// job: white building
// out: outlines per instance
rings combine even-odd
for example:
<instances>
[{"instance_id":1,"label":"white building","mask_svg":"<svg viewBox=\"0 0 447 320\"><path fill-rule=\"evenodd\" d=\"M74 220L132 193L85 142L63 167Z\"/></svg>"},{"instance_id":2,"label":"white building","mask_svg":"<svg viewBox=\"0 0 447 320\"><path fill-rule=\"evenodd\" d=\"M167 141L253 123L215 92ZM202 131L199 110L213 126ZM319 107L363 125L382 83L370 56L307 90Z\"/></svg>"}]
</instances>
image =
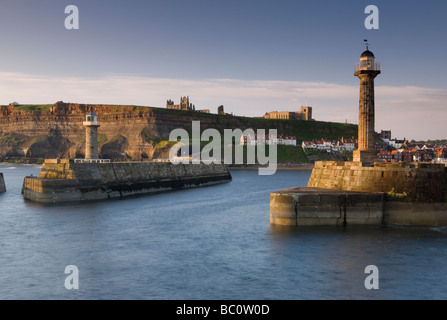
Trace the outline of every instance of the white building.
<instances>
[{"instance_id":1,"label":"white building","mask_svg":"<svg viewBox=\"0 0 447 320\"><path fill-rule=\"evenodd\" d=\"M347 151L354 151L357 147L358 140L356 139L346 139L342 138L341 141L342 146L343 144L343 149Z\"/></svg>"},{"instance_id":2,"label":"white building","mask_svg":"<svg viewBox=\"0 0 447 320\"><path fill-rule=\"evenodd\" d=\"M280 145L286 145L295 146L297 145L296 138L297 137L291 136L282 136L270 135L266 134L268 135L242 135L240 141L241 145L247 145L251 146L256 145L273 145L271 144Z\"/></svg>"},{"instance_id":3,"label":"white building","mask_svg":"<svg viewBox=\"0 0 447 320\"><path fill-rule=\"evenodd\" d=\"M302 145L303 150L313 150L317 149L317 147L314 141L303 141L301 147Z\"/></svg>"}]
</instances>

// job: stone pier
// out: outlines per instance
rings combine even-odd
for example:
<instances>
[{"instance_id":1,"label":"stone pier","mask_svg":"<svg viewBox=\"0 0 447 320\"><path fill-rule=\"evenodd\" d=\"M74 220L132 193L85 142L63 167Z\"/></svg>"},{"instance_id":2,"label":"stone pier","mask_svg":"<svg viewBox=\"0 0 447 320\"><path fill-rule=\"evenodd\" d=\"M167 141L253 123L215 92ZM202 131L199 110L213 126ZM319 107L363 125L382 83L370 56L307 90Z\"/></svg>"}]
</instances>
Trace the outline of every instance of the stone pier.
<instances>
[{"instance_id":1,"label":"stone pier","mask_svg":"<svg viewBox=\"0 0 447 320\"><path fill-rule=\"evenodd\" d=\"M293 226L324 226L389 225L436 226L447 226L447 202L421 202L405 201L405 199L398 200L383 193L372 193L302 187L286 189L270 193L270 223L274 225Z\"/></svg>"},{"instance_id":2,"label":"stone pier","mask_svg":"<svg viewBox=\"0 0 447 320\"><path fill-rule=\"evenodd\" d=\"M0 193L5 193L6 191L5 181L4 180L3 173L0 173Z\"/></svg>"},{"instance_id":3,"label":"stone pier","mask_svg":"<svg viewBox=\"0 0 447 320\"><path fill-rule=\"evenodd\" d=\"M271 224L292 226L339 225L380 225L383 221L383 206L385 195L381 193L380 194L343 191L335 190L326 190L315 188L298 188L286 189L271 193L270 198L270 220Z\"/></svg>"},{"instance_id":4,"label":"stone pier","mask_svg":"<svg viewBox=\"0 0 447 320\"><path fill-rule=\"evenodd\" d=\"M390 224L447 226L447 169L444 164L422 163L376 163L372 166L368 165L364 166L358 162L341 162L327 161L316 163L309 180L307 188L292 188L272 192L270 196L270 220L272 224L287 225L373 225Z\"/></svg>"},{"instance_id":5,"label":"stone pier","mask_svg":"<svg viewBox=\"0 0 447 320\"><path fill-rule=\"evenodd\" d=\"M169 162L138 162L94 163L76 163L71 160L49 159L43 165L39 177L25 177L22 190L25 199L43 203L52 203L103 199L123 197L141 194L145 194L212 185L231 181L232 177L226 165L222 164L173 164Z\"/></svg>"},{"instance_id":6,"label":"stone pier","mask_svg":"<svg viewBox=\"0 0 447 320\"><path fill-rule=\"evenodd\" d=\"M447 201L447 170L445 164L407 162L391 163L377 162L372 165L368 164L365 166L360 162L346 162L323 161L316 162L308 183L308 187L315 188L350 191L376 193L386 193L389 197L404 198L408 201L438 201L443 202Z\"/></svg>"}]
</instances>

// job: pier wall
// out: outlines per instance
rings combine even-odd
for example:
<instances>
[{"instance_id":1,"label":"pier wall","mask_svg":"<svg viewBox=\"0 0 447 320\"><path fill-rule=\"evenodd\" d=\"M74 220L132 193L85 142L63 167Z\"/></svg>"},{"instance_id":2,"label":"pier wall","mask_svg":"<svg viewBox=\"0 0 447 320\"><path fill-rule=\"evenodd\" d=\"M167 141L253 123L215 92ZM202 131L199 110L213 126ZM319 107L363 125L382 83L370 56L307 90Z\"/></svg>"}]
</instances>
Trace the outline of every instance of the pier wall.
<instances>
[{"instance_id":1,"label":"pier wall","mask_svg":"<svg viewBox=\"0 0 447 320\"><path fill-rule=\"evenodd\" d=\"M76 163L66 160L47 160L43 165L39 177L25 177L22 192L25 199L47 203L89 200L112 198L177 189L190 188L231 181L231 175L226 165L220 164L172 164L168 162L129 162L107 163Z\"/></svg>"},{"instance_id":2,"label":"pier wall","mask_svg":"<svg viewBox=\"0 0 447 320\"><path fill-rule=\"evenodd\" d=\"M4 178L3 173L0 173L0 193L2 193L6 192L6 188Z\"/></svg>"},{"instance_id":3,"label":"pier wall","mask_svg":"<svg viewBox=\"0 0 447 320\"><path fill-rule=\"evenodd\" d=\"M369 166L365 166L360 162L345 162L325 161L323 162L316 162L307 187L349 191L376 193L386 193L389 197L394 196L398 198L403 197L408 201L426 201L443 202L447 201L447 169L444 164L422 163L408 163L404 162L394 163L375 162L373 167Z\"/></svg>"},{"instance_id":4,"label":"pier wall","mask_svg":"<svg viewBox=\"0 0 447 320\"><path fill-rule=\"evenodd\" d=\"M382 223L383 217L383 205L385 194L380 194L353 192L343 192L335 190L326 190L314 188L291 188L271 193L270 198L270 224L295 226L316 225L341 225L345 224L354 225L378 225Z\"/></svg>"},{"instance_id":5,"label":"pier wall","mask_svg":"<svg viewBox=\"0 0 447 320\"><path fill-rule=\"evenodd\" d=\"M390 225L388 224L423 226L447 226L447 202L420 202L398 201L382 193L368 193L312 188L292 188L270 193L270 222L275 225L296 226L305 226L328 225L338 226L347 225Z\"/></svg>"}]
</instances>

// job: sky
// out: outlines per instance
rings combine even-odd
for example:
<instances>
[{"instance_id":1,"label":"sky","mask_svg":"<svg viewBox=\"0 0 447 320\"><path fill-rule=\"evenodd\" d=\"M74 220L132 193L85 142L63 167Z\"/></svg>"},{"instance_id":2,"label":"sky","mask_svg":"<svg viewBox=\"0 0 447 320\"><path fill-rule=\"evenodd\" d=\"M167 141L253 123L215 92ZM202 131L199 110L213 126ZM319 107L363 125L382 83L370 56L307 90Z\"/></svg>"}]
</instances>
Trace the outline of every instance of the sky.
<instances>
[{"instance_id":1,"label":"sky","mask_svg":"<svg viewBox=\"0 0 447 320\"><path fill-rule=\"evenodd\" d=\"M168 98L179 104L180 96L188 96L197 109L209 109L215 114L219 105L224 105L226 112L241 116L261 116L270 111L294 111L305 105L313 106L313 118L323 121L358 123L359 79L354 76L354 67L365 48L364 39L368 40L382 71L375 81L376 131L391 130L393 137L419 140L447 138L447 63L445 58L447 26L445 22L446 2L437 0L409 1L343 0L339 1L263 0L126 0L2 0L0 4L0 40L2 45L0 65L0 104L5 105L14 101L23 104L49 104L61 100L66 102L137 105L164 107ZM364 12L367 5L376 5L379 10L379 30L366 30L364 23L368 15ZM74 4L79 10L79 29L65 29L65 7Z\"/></svg>"}]
</instances>

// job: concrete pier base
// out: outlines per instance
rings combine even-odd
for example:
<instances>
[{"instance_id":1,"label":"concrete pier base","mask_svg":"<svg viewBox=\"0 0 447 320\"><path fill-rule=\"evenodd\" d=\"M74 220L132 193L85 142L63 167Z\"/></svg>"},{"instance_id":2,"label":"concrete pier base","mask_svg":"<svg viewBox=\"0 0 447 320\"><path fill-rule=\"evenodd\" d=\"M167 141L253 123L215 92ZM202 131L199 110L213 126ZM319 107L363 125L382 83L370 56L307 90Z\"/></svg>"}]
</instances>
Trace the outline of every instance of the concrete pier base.
<instances>
[{"instance_id":1,"label":"concrete pier base","mask_svg":"<svg viewBox=\"0 0 447 320\"><path fill-rule=\"evenodd\" d=\"M270 198L270 221L272 224L296 226L309 225L343 225L347 224L352 225L378 225L382 224L383 218L383 207L385 195L381 194L354 192L350 191L328 190L313 188L290 188L271 193Z\"/></svg>"},{"instance_id":2,"label":"concrete pier base","mask_svg":"<svg viewBox=\"0 0 447 320\"><path fill-rule=\"evenodd\" d=\"M430 226L447 226L447 202L423 202L397 201L383 193L370 193L314 188L290 188L270 193L270 224L291 226L328 225L338 226L349 225L383 225L392 224Z\"/></svg>"},{"instance_id":3,"label":"concrete pier base","mask_svg":"<svg viewBox=\"0 0 447 320\"><path fill-rule=\"evenodd\" d=\"M5 181L4 180L3 173L0 173L0 193L5 193L6 191Z\"/></svg>"}]
</instances>

